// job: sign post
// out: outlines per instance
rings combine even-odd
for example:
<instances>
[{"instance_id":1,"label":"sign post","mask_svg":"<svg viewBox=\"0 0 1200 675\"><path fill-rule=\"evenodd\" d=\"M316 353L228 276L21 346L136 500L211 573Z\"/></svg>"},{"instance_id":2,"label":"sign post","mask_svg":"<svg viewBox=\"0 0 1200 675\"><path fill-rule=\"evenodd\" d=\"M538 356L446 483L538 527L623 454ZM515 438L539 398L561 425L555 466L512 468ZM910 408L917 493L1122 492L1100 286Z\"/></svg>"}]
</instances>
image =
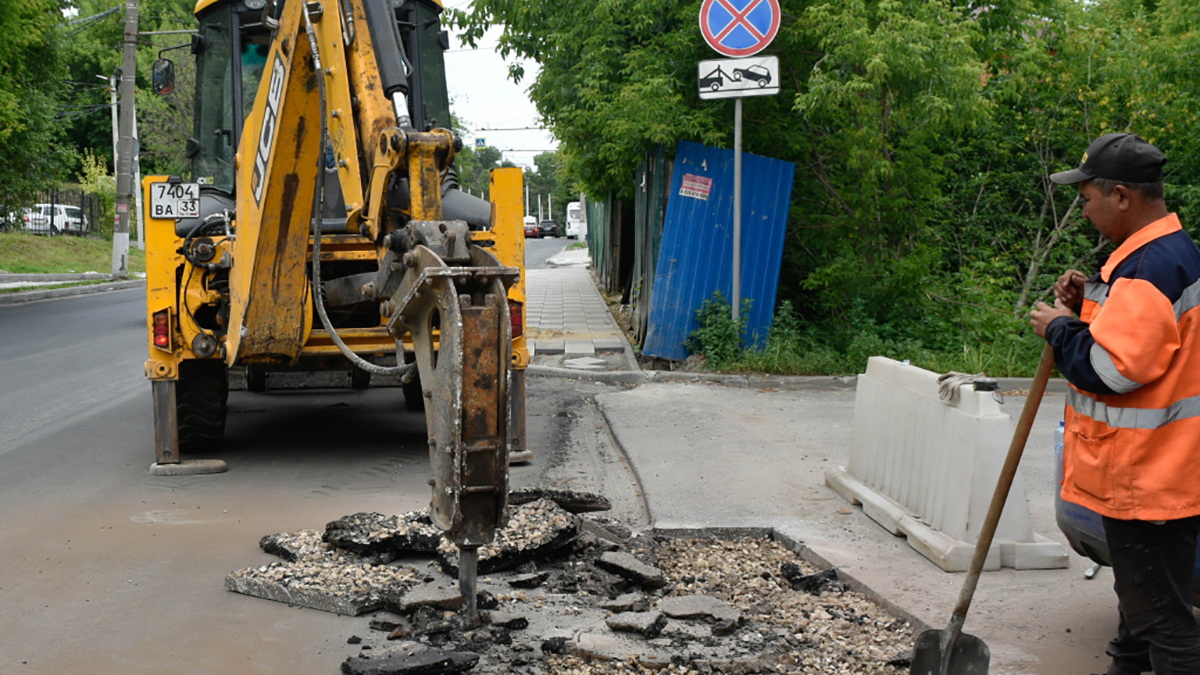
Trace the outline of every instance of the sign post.
<instances>
[{"instance_id":1,"label":"sign post","mask_svg":"<svg viewBox=\"0 0 1200 675\"><path fill-rule=\"evenodd\" d=\"M703 38L716 52L731 58L700 62L699 83L701 99L735 98L734 151L733 252L731 303L734 323L739 322L741 294L741 190L742 178L741 163L743 98L747 96L773 95L779 92L779 69L777 56L751 58L770 44L780 28L781 11L778 0L704 0L700 9L699 24Z\"/></svg>"}]
</instances>

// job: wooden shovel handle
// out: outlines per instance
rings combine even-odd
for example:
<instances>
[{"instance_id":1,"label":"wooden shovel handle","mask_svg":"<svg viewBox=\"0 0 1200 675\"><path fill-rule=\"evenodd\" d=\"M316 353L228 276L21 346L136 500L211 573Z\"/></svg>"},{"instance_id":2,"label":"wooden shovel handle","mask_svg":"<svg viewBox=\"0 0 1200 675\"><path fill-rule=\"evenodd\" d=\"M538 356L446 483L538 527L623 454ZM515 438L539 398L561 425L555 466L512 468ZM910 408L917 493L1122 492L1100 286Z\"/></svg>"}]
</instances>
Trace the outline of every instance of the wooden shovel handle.
<instances>
[{"instance_id":1,"label":"wooden shovel handle","mask_svg":"<svg viewBox=\"0 0 1200 675\"><path fill-rule=\"evenodd\" d=\"M1043 351L1029 394L1020 417L983 526L978 539L969 571L951 620L951 627L961 627L969 608L999 522L1000 517L1018 468L1027 440L1054 366L1054 351L1048 343Z\"/></svg>"}]
</instances>

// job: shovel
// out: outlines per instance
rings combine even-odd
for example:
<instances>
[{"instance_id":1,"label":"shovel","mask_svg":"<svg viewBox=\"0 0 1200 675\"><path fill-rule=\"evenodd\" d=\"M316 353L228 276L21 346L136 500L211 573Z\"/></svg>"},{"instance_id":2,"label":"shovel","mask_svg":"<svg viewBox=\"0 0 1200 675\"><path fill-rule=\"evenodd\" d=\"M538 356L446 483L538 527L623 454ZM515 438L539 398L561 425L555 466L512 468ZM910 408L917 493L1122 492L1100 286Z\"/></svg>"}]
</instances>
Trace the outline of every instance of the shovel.
<instances>
[{"instance_id":1,"label":"shovel","mask_svg":"<svg viewBox=\"0 0 1200 675\"><path fill-rule=\"evenodd\" d=\"M1022 455L1027 439L1054 365L1053 350L1048 344L1044 350L1000 475L959 599L946 630L926 630L917 637L910 669L910 675L987 675L991 651L980 638L962 632L962 628Z\"/></svg>"}]
</instances>

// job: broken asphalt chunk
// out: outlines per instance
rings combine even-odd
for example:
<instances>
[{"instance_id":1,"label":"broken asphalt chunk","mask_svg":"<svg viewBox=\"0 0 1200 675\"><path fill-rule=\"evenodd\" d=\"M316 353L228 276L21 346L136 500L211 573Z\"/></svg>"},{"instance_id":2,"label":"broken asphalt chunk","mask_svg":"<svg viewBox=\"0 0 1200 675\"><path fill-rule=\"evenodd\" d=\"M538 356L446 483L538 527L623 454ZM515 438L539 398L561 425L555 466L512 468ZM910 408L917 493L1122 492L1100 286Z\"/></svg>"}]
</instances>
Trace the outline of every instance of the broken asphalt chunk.
<instances>
[{"instance_id":1,"label":"broken asphalt chunk","mask_svg":"<svg viewBox=\"0 0 1200 675\"><path fill-rule=\"evenodd\" d=\"M527 574L523 574L512 578L508 581L508 585L515 588L530 589L535 588L543 584L549 578L550 573L545 571Z\"/></svg>"},{"instance_id":2,"label":"broken asphalt chunk","mask_svg":"<svg viewBox=\"0 0 1200 675\"><path fill-rule=\"evenodd\" d=\"M484 623L511 630L521 630L529 627L529 620L525 617L501 611L485 611L484 616Z\"/></svg>"},{"instance_id":3,"label":"broken asphalt chunk","mask_svg":"<svg viewBox=\"0 0 1200 675\"><path fill-rule=\"evenodd\" d=\"M649 602L645 595L635 592L621 595L614 599L600 603L599 607L604 610L610 611L615 613L630 612L646 612L649 608Z\"/></svg>"},{"instance_id":4,"label":"broken asphalt chunk","mask_svg":"<svg viewBox=\"0 0 1200 675\"><path fill-rule=\"evenodd\" d=\"M430 553L436 550L442 538L441 532L432 523L427 513L422 510L399 515L388 516L378 513L357 513L328 523L322 539L333 546L362 555L405 552Z\"/></svg>"},{"instance_id":5,"label":"broken asphalt chunk","mask_svg":"<svg viewBox=\"0 0 1200 675\"><path fill-rule=\"evenodd\" d=\"M458 588L453 586L444 586L433 583L427 583L412 588L402 593L388 594L384 596L385 603L389 610L403 614L409 614L423 607L431 607L448 610L459 610L463 604L463 598Z\"/></svg>"},{"instance_id":6,"label":"broken asphalt chunk","mask_svg":"<svg viewBox=\"0 0 1200 675\"><path fill-rule=\"evenodd\" d=\"M409 568L357 565L296 563L275 563L262 567L236 571L226 577L225 584L227 589L238 593L298 606L345 615L355 616L378 609L384 604L380 593L388 589L398 589L412 583L416 573Z\"/></svg>"},{"instance_id":7,"label":"broken asphalt chunk","mask_svg":"<svg viewBox=\"0 0 1200 675\"><path fill-rule=\"evenodd\" d=\"M495 541L478 549L478 574L486 574L515 567L526 562L550 556L572 543L579 533L579 517L567 512L550 500L542 499L513 508L507 527L497 531ZM442 566L449 574L457 575L458 548L451 541L443 540L437 549Z\"/></svg>"},{"instance_id":8,"label":"broken asphalt chunk","mask_svg":"<svg viewBox=\"0 0 1200 675\"><path fill-rule=\"evenodd\" d=\"M806 575L798 565L791 563L784 563L781 567L781 574L790 584L794 590L803 591L816 595L825 590L842 591L842 586L838 579L836 569L832 568Z\"/></svg>"},{"instance_id":9,"label":"broken asphalt chunk","mask_svg":"<svg viewBox=\"0 0 1200 675\"><path fill-rule=\"evenodd\" d=\"M658 603L658 609L670 618L683 619L704 619L718 622L727 621L738 622L742 619L740 611L732 607L715 597L704 595L691 595L687 596L672 596L664 598Z\"/></svg>"},{"instance_id":10,"label":"broken asphalt chunk","mask_svg":"<svg viewBox=\"0 0 1200 675\"><path fill-rule=\"evenodd\" d=\"M278 556L287 562L316 561L343 563L386 564L394 559L395 555L385 554L363 556L353 552L340 550L331 546L323 541L320 534L311 530L303 530L293 533L281 533L264 536L258 543L264 552Z\"/></svg>"},{"instance_id":11,"label":"broken asphalt chunk","mask_svg":"<svg viewBox=\"0 0 1200 675\"><path fill-rule=\"evenodd\" d=\"M464 672L473 668L479 660L480 655L468 652L444 651L431 649L411 654L396 654L368 659L350 658L343 662L341 669L342 675L444 675Z\"/></svg>"},{"instance_id":12,"label":"broken asphalt chunk","mask_svg":"<svg viewBox=\"0 0 1200 675\"><path fill-rule=\"evenodd\" d=\"M626 632L639 634L646 638L653 638L658 636L666 624L666 617L659 611L651 612L625 612L614 615L606 619L606 624L613 632Z\"/></svg>"},{"instance_id":13,"label":"broken asphalt chunk","mask_svg":"<svg viewBox=\"0 0 1200 675\"><path fill-rule=\"evenodd\" d=\"M615 661L622 662L636 659L643 664L648 661L656 663L661 661L663 657L654 653L647 653L646 643L641 641L610 634L584 633L577 634L574 639L566 641L564 648L566 653L573 654L583 659L599 662Z\"/></svg>"},{"instance_id":14,"label":"broken asphalt chunk","mask_svg":"<svg viewBox=\"0 0 1200 675\"><path fill-rule=\"evenodd\" d=\"M612 503L603 496L588 492L530 487L514 490L509 493L508 501L510 505L520 505L534 502L540 499L549 499L568 512L577 514L587 512L607 511L612 509Z\"/></svg>"},{"instance_id":15,"label":"broken asphalt chunk","mask_svg":"<svg viewBox=\"0 0 1200 675\"><path fill-rule=\"evenodd\" d=\"M386 632L390 632L405 625L404 620L400 617L393 614L377 615L369 621L369 627L373 630Z\"/></svg>"},{"instance_id":16,"label":"broken asphalt chunk","mask_svg":"<svg viewBox=\"0 0 1200 675\"><path fill-rule=\"evenodd\" d=\"M605 552L596 562L597 566L643 586L651 588L660 588L666 585L666 581L662 571L657 568L642 562L629 553L621 552Z\"/></svg>"}]
</instances>

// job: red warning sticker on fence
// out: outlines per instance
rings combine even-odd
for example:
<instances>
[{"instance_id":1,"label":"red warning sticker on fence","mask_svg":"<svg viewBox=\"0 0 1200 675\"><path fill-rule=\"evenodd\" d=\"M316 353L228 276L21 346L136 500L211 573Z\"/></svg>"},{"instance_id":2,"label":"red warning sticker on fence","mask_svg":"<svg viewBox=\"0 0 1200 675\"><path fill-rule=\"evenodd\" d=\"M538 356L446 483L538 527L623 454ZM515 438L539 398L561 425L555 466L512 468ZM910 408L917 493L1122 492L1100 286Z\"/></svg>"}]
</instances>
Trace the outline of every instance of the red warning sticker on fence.
<instances>
[{"instance_id":1,"label":"red warning sticker on fence","mask_svg":"<svg viewBox=\"0 0 1200 675\"><path fill-rule=\"evenodd\" d=\"M682 178L682 185L679 194L682 196L690 197L706 201L709 197L712 185L712 179L706 177L690 174L684 174Z\"/></svg>"}]
</instances>

